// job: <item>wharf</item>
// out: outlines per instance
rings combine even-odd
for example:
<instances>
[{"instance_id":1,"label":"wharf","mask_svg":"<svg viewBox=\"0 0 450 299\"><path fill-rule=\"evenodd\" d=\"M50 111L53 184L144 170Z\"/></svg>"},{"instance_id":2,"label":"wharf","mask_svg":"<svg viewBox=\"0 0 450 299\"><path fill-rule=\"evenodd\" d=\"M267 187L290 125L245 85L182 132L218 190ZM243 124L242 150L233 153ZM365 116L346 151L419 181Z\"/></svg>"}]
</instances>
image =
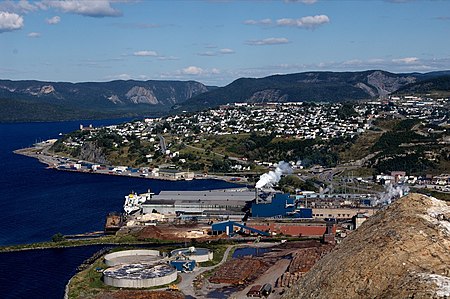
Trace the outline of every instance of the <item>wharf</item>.
<instances>
[{"instance_id":1,"label":"wharf","mask_svg":"<svg viewBox=\"0 0 450 299\"><path fill-rule=\"evenodd\" d=\"M119 166L105 165L102 168L94 170L85 166L86 165L91 165L94 163L87 161L82 161L71 158L60 156L49 152L52 143L45 142L36 144L32 147L20 149L13 151L16 154L22 155L38 159L42 163L47 165L47 168L65 171L77 172L94 174L113 175L117 176L138 177L143 179L147 179L171 181L179 181L186 180L183 178L178 179L164 176L158 176L151 173L143 173L139 168L133 171L127 170L118 172L112 170ZM221 180L234 183L245 183L246 181L241 179L236 181L236 177L227 176L211 175L206 176L198 173L194 173L194 179L210 179ZM66 167L69 165L74 165L77 164L84 165L80 168Z\"/></svg>"}]
</instances>

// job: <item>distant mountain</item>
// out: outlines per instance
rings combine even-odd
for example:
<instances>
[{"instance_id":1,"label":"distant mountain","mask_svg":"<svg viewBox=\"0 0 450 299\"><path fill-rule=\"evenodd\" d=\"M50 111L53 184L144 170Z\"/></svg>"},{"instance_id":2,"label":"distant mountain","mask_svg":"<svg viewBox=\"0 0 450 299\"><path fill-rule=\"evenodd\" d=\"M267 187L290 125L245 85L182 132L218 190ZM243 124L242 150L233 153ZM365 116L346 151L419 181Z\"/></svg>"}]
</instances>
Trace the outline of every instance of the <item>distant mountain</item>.
<instances>
[{"instance_id":1,"label":"distant mountain","mask_svg":"<svg viewBox=\"0 0 450 299\"><path fill-rule=\"evenodd\" d=\"M228 85L196 96L181 104L174 106L175 111L185 110L190 111L236 102L284 102L307 101L325 101L329 102L368 99L387 95L398 90L406 85L416 83L422 80L435 78L445 75L450 72L436 72L424 74L417 73L407 74L396 74L378 70L373 71L351 72L308 72L284 75L277 75L261 78L244 78L238 79Z\"/></svg>"},{"instance_id":2,"label":"distant mountain","mask_svg":"<svg viewBox=\"0 0 450 299\"><path fill-rule=\"evenodd\" d=\"M448 74L443 74L443 76L427 79L417 82L405 85L396 91L395 94L431 94L444 95L448 96L450 93L450 73Z\"/></svg>"},{"instance_id":3,"label":"distant mountain","mask_svg":"<svg viewBox=\"0 0 450 299\"><path fill-rule=\"evenodd\" d=\"M216 88L209 87L195 81L137 81L133 80L123 81L74 83L60 82L22 81L0 80L0 121L41 120L56 120L78 118L107 117L141 115L152 114L170 109L173 105L181 103L192 97Z\"/></svg>"},{"instance_id":4,"label":"distant mountain","mask_svg":"<svg viewBox=\"0 0 450 299\"><path fill-rule=\"evenodd\" d=\"M0 122L13 121L36 121L93 118L153 116L173 112L201 110L229 103L244 102L254 103L265 102L321 101L332 102L375 98L396 92L411 93L426 93L437 90L449 91L450 71L424 73L396 74L378 70L357 72L308 72L284 75L277 75L261 78L241 78L224 87L207 86L195 81L137 81L133 80L123 81L72 83L62 82L22 81L0 80Z\"/></svg>"}]
</instances>

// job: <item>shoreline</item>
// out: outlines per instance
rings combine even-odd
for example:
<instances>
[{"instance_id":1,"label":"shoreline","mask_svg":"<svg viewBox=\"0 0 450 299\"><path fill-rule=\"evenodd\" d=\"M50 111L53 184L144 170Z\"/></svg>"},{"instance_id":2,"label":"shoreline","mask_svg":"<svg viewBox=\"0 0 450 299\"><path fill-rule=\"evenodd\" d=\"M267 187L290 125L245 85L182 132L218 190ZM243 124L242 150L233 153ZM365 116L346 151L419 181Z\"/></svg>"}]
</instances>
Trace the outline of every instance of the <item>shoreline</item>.
<instances>
[{"instance_id":1,"label":"shoreline","mask_svg":"<svg viewBox=\"0 0 450 299\"><path fill-rule=\"evenodd\" d=\"M180 242L176 241L158 240L146 241L136 241L136 242L118 239L114 241L113 236L109 239L103 240L99 238L95 240L67 240L59 242L52 242L52 241L23 244L8 245L0 246L0 254L4 253L13 252L18 252L36 250L59 249L90 246L158 246L162 246L175 244ZM95 242L97 240L100 242Z\"/></svg>"},{"instance_id":2,"label":"shoreline","mask_svg":"<svg viewBox=\"0 0 450 299\"><path fill-rule=\"evenodd\" d=\"M190 179L179 179L149 175L145 176L138 172L130 172L128 171L120 173L110 171L109 168L119 167L112 165L107 165L107 169L100 170L84 169L79 169L63 168L57 167L65 163L76 163L80 162L92 164L93 162L77 160L57 155L58 154L50 153L48 151L50 147L48 143L42 142L44 143L36 144L32 147L23 148L14 150L13 153L37 159L40 163L47 165L46 169L54 169L60 171L64 171L80 173L95 174L118 176L157 180L168 181L179 181L202 180L218 180L241 185L246 185L248 182L241 177L235 176L231 176L209 175L205 176L202 174L194 173L194 178ZM235 179L239 177L239 181Z\"/></svg>"}]
</instances>

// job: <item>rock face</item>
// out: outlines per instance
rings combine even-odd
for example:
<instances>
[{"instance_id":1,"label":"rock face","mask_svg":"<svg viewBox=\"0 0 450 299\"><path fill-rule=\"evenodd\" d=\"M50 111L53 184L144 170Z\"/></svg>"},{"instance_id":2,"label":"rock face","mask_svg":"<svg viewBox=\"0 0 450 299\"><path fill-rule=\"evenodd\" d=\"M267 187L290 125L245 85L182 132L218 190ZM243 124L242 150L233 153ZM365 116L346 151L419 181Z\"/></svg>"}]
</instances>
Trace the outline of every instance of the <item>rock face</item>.
<instances>
[{"instance_id":1,"label":"rock face","mask_svg":"<svg viewBox=\"0 0 450 299\"><path fill-rule=\"evenodd\" d=\"M411 194L396 201L387 208L368 219L360 228L351 234L329 254L323 258L292 288L282 298L448 298L450 294L450 208L445 202L423 195Z\"/></svg>"},{"instance_id":2,"label":"rock face","mask_svg":"<svg viewBox=\"0 0 450 299\"><path fill-rule=\"evenodd\" d=\"M144 87L135 86L129 90L125 95L128 100L135 104L143 103L146 104L158 104L158 100L154 94L152 90L144 88Z\"/></svg>"},{"instance_id":3,"label":"rock face","mask_svg":"<svg viewBox=\"0 0 450 299\"><path fill-rule=\"evenodd\" d=\"M398 77L392 76L387 76L386 73L379 71L375 71L367 76L367 83L368 83L376 88L378 95L385 96L397 90L403 86L407 84L416 82L417 80L415 77L411 76Z\"/></svg>"},{"instance_id":4,"label":"rock face","mask_svg":"<svg viewBox=\"0 0 450 299\"><path fill-rule=\"evenodd\" d=\"M97 145L93 142L85 142L81 148L80 154L79 154L78 158L82 160L95 162L96 163L102 164L106 164L110 163L108 162L102 149L96 146Z\"/></svg>"}]
</instances>

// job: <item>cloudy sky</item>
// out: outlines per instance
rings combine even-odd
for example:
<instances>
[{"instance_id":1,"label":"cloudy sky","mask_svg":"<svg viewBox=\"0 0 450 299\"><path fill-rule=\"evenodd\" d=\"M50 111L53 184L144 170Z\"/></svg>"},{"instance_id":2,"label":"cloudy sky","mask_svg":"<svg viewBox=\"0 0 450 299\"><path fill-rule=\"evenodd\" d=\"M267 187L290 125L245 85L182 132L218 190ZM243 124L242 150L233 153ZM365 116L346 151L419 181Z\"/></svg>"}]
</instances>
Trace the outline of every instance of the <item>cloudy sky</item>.
<instances>
[{"instance_id":1,"label":"cloudy sky","mask_svg":"<svg viewBox=\"0 0 450 299\"><path fill-rule=\"evenodd\" d=\"M450 1L367 0L275 0L271 1L181 0L114 0L12 1L0 1L0 79L28 79L77 82L90 81L107 81L117 79L197 80L206 84L225 85L240 77L261 77L273 74L309 71L347 71L379 69L395 72L422 72L450 69Z\"/></svg>"}]
</instances>

